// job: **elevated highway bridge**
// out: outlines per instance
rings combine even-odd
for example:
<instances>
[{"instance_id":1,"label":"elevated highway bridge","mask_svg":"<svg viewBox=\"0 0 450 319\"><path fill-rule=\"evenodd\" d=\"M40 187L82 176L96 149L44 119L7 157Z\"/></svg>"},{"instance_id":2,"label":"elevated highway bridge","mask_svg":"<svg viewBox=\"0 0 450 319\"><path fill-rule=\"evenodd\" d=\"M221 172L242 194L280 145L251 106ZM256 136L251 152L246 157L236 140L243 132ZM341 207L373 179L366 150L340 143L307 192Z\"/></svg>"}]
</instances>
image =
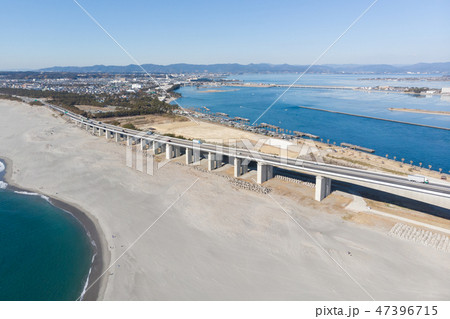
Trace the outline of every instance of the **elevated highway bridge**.
<instances>
[{"instance_id":1,"label":"elevated highway bridge","mask_svg":"<svg viewBox=\"0 0 450 319\"><path fill-rule=\"evenodd\" d=\"M252 150L202 143L202 144L187 140L169 137L157 134L150 134L143 132L119 127L88 119L43 101L50 108L65 115L79 126L107 139L113 139L117 142L126 141L127 145L136 145L142 150L152 150L154 155L165 151L167 160L185 154L186 164L192 164L200 161L201 157L206 157L208 162L208 170L214 170L226 162L234 165L234 176L238 177L248 172L248 164L256 161L257 171L257 183L261 184L273 177L273 171L274 167L315 176L316 180L315 199L320 201L330 194L332 180L340 181L394 194L445 208L450 210L450 186L445 183L440 184L434 183L427 184L411 182L406 177L364 170L271 155Z\"/></svg>"}]
</instances>

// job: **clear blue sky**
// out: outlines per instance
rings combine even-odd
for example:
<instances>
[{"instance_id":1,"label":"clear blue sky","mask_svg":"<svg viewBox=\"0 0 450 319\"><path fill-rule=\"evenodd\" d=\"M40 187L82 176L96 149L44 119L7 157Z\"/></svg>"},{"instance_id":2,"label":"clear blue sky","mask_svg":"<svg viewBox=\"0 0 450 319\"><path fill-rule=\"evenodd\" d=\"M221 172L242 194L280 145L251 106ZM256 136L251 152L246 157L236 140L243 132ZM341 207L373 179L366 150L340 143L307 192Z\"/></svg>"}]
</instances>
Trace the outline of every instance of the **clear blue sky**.
<instances>
[{"instance_id":1,"label":"clear blue sky","mask_svg":"<svg viewBox=\"0 0 450 319\"><path fill-rule=\"evenodd\" d=\"M257 1L237 0L217 1L91 0L78 0L140 63L170 64L176 63L272 63L309 64L348 27L353 20L368 7L372 0L329 0ZM17 1L2 1L0 13L0 69L21 69L46 67L58 65L85 65L102 64L125 65L133 63L80 9L72 0L21 0ZM450 61L450 0L380 0L318 63L407 64L421 62L441 62Z\"/></svg>"}]
</instances>

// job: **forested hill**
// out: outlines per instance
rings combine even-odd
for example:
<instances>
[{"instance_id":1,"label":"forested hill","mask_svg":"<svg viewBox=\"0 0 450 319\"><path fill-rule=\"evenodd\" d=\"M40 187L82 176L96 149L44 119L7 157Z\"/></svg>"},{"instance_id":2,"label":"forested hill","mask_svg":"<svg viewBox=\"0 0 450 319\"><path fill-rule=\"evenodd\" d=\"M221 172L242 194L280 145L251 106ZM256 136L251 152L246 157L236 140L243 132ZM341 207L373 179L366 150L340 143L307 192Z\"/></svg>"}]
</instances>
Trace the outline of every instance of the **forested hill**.
<instances>
[{"instance_id":1,"label":"forested hill","mask_svg":"<svg viewBox=\"0 0 450 319\"><path fill-rule=\"evenodd\" d=\"M215 64L205 65L180 63L168 65L145 64L141 66L149 73L231 73L235 74L240 73L272 73L303 72L309 67L305 65L273 64L264 63L243 65L235 63L233 64ZM310 73L386 73L391 74L412 72L450 74L450 62L443 62L441 63L421 63L410 65L404 65L400 66L396 65L380 64L365 65L355 64L338 64L316 65L312 67L307 71ZM51 72L75 72L84 73L88 72L105 73L138 73L143 72L139 66L132 64L125 66L112 66L98 65L81 67L75 66L67 66L63 67L59 66L41 69L38 71Z\"/></svg>"}]
</instances>

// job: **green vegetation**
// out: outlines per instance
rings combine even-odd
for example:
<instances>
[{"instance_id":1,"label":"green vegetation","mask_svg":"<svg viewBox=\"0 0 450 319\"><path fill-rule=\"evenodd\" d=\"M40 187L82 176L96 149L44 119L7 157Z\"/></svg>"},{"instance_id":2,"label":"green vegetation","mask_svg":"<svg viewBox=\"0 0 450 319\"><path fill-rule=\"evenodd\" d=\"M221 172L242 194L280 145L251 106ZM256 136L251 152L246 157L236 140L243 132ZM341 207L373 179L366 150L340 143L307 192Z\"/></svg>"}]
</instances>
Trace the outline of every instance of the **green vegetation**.
<instances>
[{"instance_id":1,"label":"green vegetation","mask_svg":"<svg viewBox=\"0 0 450 319\"><path fill-rule=\"evenodd\" d=\"M172 133L166 133L162 135L166 136L180 139L189 140L191 139L185 137L181 135L177 135Z\"/></svg>"},{"instance_id":2,"label":"green vegetation","mask_svg":"<svg viewBox=\"0 0 450 319\"><path fill-rule=\"evenodd\" d=\"M154 114L160 114L171 113L175 107L171 105L153 98L149 97L141 97L122 102L118 101L113 104L107 104L110 105L119 105L123 107L123 109L112 112L96 113L91 115L92 117L99 118L120 117L141 115Z\"/></svg>"},{"instance_id":3,"label":"green vegetation","mask_svg":"<svg viewBox=\"0 0 450 319\"><path fill-rule=\"evenodd\" d=\"M81 95L72 93L64 92L44 91L23 89L5 88L0 88L0 93L27 97L32 98L47 98L53 103L58 105L74 113L83 115L84 116L88 116L87 113L79 109L75 105L85 104L90 105L101 106L94 96L90 95Z\"/></svg>"},{"instance_id":4,"label":"green vegetation","mask_svg":"<svg viewBox=\"0 0 450 319\"><path fill-rule=\"evenodd\" d=\"M0 99L15 101L19 101L22 102L22 99L19 98L11 95L6 95L0 94Z\"/></svg>"},{"instance_id":5,"label":"green vegetation","mask_svg":"<svg viewBox=\"0 0 450 319\"><path fill-rule=\"evenodd\" d=\"M172 96L178 98L182 97L181 96L181 94L177 92L174 91L178 89L182 86L180 84L176 84L171 87L171 88L166 91L169 93L171 93Z\"/></svg>"},{"instance_id":6,"label":"green vegetation","mask_svg":"<svg viewBox=\"0 0 450 319\"><path fill-rule=\"evenodd\" d=\"M107 122L107 124L114 125L115 126L119 126L120 124L120 122L116 120L111 121Z\"/></svg>"},{"instance_id":7,"label":"green vegetation","mask_svg":"<svg viewBox=\"0 0 450 319\"><path fill-rule=\"evenodd\" d=\"M0 78L9 79L29 80L38 79L58 79L63 78L72 79L76 79L89 77L94 78L107 78L111 76L107 73L97 73L81 74L77 72L47 72L25 71L18 72L14 71L5 71L0 73Z\"/></svg>"},{"instance_id":8,"label":"green vegetation","mask_svg":"<svg viewBox=\"0 0 450 319\"><path fill-rule=\"evenodd\" d=\"M177 84L173 85L169 90L168 88L167 92L172 92L180 88L181 86L180 84Z\"/></svg>"},{"instance_id":9,"label":"green vegetation","mask_svg":"<svg viewBox=\"0 0 450 319\"><path fill-rule=\"evenodd\" d=\"M37 90L6 88L0 88L0 93L8 95L12 95L23 96L31 98L47 98L52 103L62 107L74 113L93 118L102 118L119 117L140 115L153 114L171 114L176 107L167 103L163 102L144 93L135 93L124 97L123 95L106 95L78 94L66 92L43 91ZM117 106L121 108L113 112L92 113L83 111L76 107L76 105L88 105L100 107L111 105Z\"/></svg>"},{"instance_id":10,"label":"green vegetation","mask_svg":"<svg viewBox=\"0 0 450 319\"><path fill-rule=\"evenodd\" d=\"M29 103L29 104L33 106L43 106L44 104L40 101L38 100L36 100Z\"/></svg>"},{"instance_id":11,"label":"green vegetation","mask_svg":"<svg viewBox=\"0 0 450 319\"><path fill-rule=\"evenodd\" d=\"M123 125L121 126L126 129L139 130L133 123L127 123Z\"/></svg>"}]
</instances>

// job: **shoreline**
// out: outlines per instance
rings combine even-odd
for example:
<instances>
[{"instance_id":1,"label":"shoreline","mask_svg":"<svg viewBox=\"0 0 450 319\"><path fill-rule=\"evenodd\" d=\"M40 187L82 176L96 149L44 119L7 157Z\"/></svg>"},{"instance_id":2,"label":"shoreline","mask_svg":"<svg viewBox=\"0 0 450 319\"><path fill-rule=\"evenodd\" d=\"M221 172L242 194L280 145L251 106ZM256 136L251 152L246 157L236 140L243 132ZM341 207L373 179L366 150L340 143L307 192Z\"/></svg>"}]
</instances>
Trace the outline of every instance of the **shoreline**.
<instances>
[{"instance_id":1,"label":"shoreline","mask_svg":"<svg viewBox=\"0 0 450 319\"><path fill-rule=\"evenodd\" d=\"M364 118L375 120L390 122L401 124L416 126L424 127L428 128L444 130L450 131L450 128L441 127L423 124L394 120L375 117L370 116L360 115L343 112L328 110L310 107L300 106L298 106L299 108L311 110L316 111L332 113L337 114L350 116Z\"/></svg>"},{"instance_id":2,"label":"shoreline","mask_svg":"<svg viewBox=\"0 0 450 319\"><path fill-rule=\"evenodd\" d=\"M397 161L391 158L387 159L379 154L368 153L364 151L355 150L324 141L309 139L301 137L293 139L288 156L295 158L300 153L302 145L310 145L308 141L313 141L320 151L321 156L336 164L336 160L339 161L339 165L363 168L384 172L403 175L407 175L414 171L417 173L438 179L445 175L449 178L449 174L435 170L431 170L406 162ZM207 118L197 118L197 120L203 128L199 128L201 133L193 133L191 125L187 122L183 122L157 123L155 119L151 119L147 122L143 124L136 124L141 130L148 130L150 127L155 129L161 134L165 134L170 133L183 136L189 139L202 139L214 143L216 139L226 140L243 139L247 139L255 143L259 140L282 139L279 136L267 135L218 122L211 121ZM262 151L268 154L280 154L280 147L263 144ZM127 121L133 122L133 117L126 117ZM220 133L214 134L209 133L214 131ZM193 114L198 113L188 109Z\"/></svg>"},{"instance_id":3,"label":"shoreline","mask_svg":"<svg viewBox=\"0 0 450 319\"><path fill-rule=\"evenodd\" d=\"M104 291L104 279L99 279L87 292L85 288L89 287L90 283L100 277L104 268L105 260L105 254L104 245L101 240L100 229L90 215L75 205L67 203L54 197L43 194L37 191L24 188L12 182L13 160L3 156L0 159L4 164L5 170L0 173L0 181L7 183L6 190L10 190L14 192L22 192L20 191L30 192L45 196L47 197L50 204L62 210L66 213L71 215L81 224L89 238L90 242L93 247L93 252L87 280L84 283L83 290L80 295L75 301L99 301Z\"/></svg>"},{"instance_id":4,"label":"shoreline","mask_svg":"<svg viewBox=\"0 0 450 319\"><path fill-rule=\"evenodd\" d=\"M121 260L102 278L105 287L101 300L334 300L338 299L365 300L360 290L340 272L331 259L325 259L322 250L312 244L272 198L261 194L239 189L212 174L169 163L152 176L126 166L125 147L90 134L41 107L35 108L23 104L3 109L4 122L0 129L5 138L0 152L15 161L10 168L17 183L83 206L100 224L108 246L104 246L112 260ZM273 178L266 185L274 189L273 196L319 240L366 287L380 299L449 299L448 281L438 276L442 264L448 264L450 256L436 250L399 240L387 235L394 223L385 217L349 212L346 207L353 199L335 192L320 205L313 200L313 189ZM431 275L410 282L409 273L426 273ZM416 294L416 288L422 286L435 288L428 294ZM391 211L408 216L410 212L393 207ZM371 280L375 272L387 280ZM145 237L142 233L157 221L157 223ZM371 202L372 208L385 207L382 203L377 206ZM208 196L204 194L217 194L219 189L220 196ZM225 168L218 172L233 173ZM139 244L131 246L139 238Z\"/></svg>"},{"instance_id":5,"label":"shoreline","mask_svg":"<svg viewBox=\"0 0 450 319\"><path fill-rule=\"evenodd\" d=\"M372 92L379 93L377 92L386 93L390 93L427 95L431 95L442 96L442 93L426 93L424 92L418 93L400 90L389 90L376 88L372 88L368 89L364 87L352 86L326 85L306 85L296 84L292 85L288 84L262 83L251 82L247 82L237 83L231 82L229 83L221 83L218 87L230 87L253 88L285 88L310 89L338 90L350 90L367 92L371 93ZM196 86L192 84L188 84L184 86ZM437 90L436 88L432 90Z\"/></svg>"},{"instance_id":6,"label":"shoreline","mask_svg":"<svg viewBox=\"0 0 450 319\"><path fill-rule=\"evenodd\" d=\"M439 111L427 110L419 109L401 108L389 108L390 111L404 112L411 113L430 114L437 115L450 116L450 112L444 111Z\"/></svg>"},{"instance_id":7,"label":"shoreline","mask_svg":"<svg viewBox=\"0 0 450 319\"><path fill-rule=\"evenodd\" d=\"M252 130L256 126L241 124L241 126L235 125L232 126L222 122L220 122L220 117L213 112L210 114L195 110L195 107L185 107L185 111L191 114L198 114L199 119L212 124L233 128L245 132L250 132L262 135L262 138L279 138L284 139L283 135L286 134L277 131L276 136L274 131L270 131L266 134ZM381 121L399 124L419 127L445 131L450 131L450 128L447 127L416 123L404 121L381 118L371 116L361 115L349 113L316 108L297 105L297 107L307 110L331 113L355 117L364 118L372 120ZM316 143L321 143L325 147L332 147L331 143L325 143L325 137L322 142L320 142L311 138L307 138L310 134L305 133L301 136L292 135L292 133L286 135L291 135L295 139L300 139L304 141L312 140ZM373 154L381 161L387 160L381 155L388 152L378 149L372 146L366 146L366 144L358 144L358 146L370 149L374 149L376 154ZM417 164L413 167L411 163L411 168L415 169L422 170L422 166L417 166ZM436 166L432 171L440 174ZM343 140L342 142L345 142L349 144L355 144L350 141ZM217 120L212 120L207 117L215 117ZM178 91L176 92L180 94L181 99L184 96ZM178 132L177 134L183 135L183 133ZM402 92L406 94L411 92ZM404 163L398 162L399 165ZM321 139L319 135L317 139ZM399 160L402 156L398 156ZM446 172L445 168L442 172ZM333 142L333 139L327 139L330 140ZM420 163L420 160L415 162ZM232 118L233 114L229 117Z\"/></svg>"}]
</instances>

